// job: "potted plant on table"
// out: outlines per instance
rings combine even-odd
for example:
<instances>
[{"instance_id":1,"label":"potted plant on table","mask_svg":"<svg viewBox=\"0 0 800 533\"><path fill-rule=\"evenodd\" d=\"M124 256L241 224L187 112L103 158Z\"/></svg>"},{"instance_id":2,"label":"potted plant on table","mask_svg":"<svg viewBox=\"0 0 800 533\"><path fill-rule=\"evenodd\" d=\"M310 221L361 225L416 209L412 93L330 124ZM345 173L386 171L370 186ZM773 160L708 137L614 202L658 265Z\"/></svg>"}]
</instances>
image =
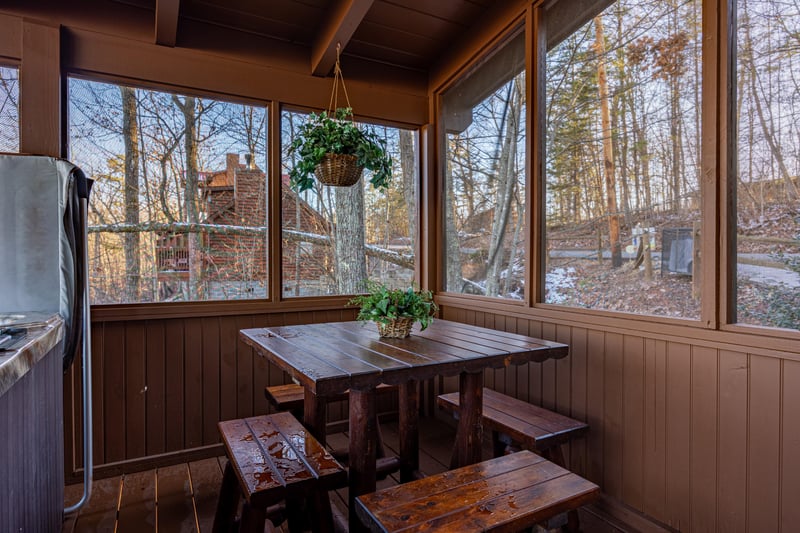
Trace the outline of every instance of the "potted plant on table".
<instances>
[{"instance_id":1,"label":"potted plant on table","mask_svg":"<svg viewBox=\"0 0 800 533\"><path fill-rule=\"evenodd\" d=\"M314 183L314 175L323 184L339 186L350 186L358 181L364 168L373 171L370 181L375 189L387 189L391 178L392 161L387 153L385 140L373 132L363 131L357 127L352 118L352 108L336 108L332 116L325 112L311 114L308 122L300 126L289 148L289 155L295 154L300 158L290 172L290 185L295 191L300 192L312 188Z\"/></svg>"},{"instance_id":2,"label":"potted plant on table","mask_svg":"<svg viewBox=\"0 0 800 533\"><path fill-rule=\"evenodd\" d=\"M407 289L391 289L380 283L368 282L369 293L354 297L348 305L357 305L361 307L357 319L376 322L381 337L401 338L409 336L412 327L415 322L419 322L423 331L433 322L433 315L439 310L433 299L432 293L427 290L416 290L412 287Z\"/></svg>"}]
</instances>

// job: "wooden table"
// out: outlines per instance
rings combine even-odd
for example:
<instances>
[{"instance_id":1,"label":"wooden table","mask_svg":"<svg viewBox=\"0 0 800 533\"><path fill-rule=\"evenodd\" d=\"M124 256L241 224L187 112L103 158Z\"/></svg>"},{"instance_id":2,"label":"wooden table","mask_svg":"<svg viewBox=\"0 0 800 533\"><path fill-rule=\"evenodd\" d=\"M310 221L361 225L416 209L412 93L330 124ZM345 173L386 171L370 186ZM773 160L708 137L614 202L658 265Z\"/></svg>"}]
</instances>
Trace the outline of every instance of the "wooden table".
<instances>
[{"instance_id":1,"label":"wooden table","mask_svg":"<svg viewBox=\"0 0 800 533\"><path fill-rule=\"evenodd\" d=\"M410 337L403 339L380 339L374 324L355 322L326 323L242 330L239 335L246 343L301 383L306 391L304 421L318 439L325 442L325 402L320 399L350 390L349 424L350 498L375 491L376 444L375 387L382 383L399 386L399 416L401 481L411 481L418 467L418 382L432 377L459 375L461 415L459 419L452 467L466 466L481 461L482 427L481 423L483 380L483 370L565 357L569 350L565 344L438 319L423 332L416 324ZM358 527L357 520L351 519L351 530Z\"/></svg>"}]
</instances>

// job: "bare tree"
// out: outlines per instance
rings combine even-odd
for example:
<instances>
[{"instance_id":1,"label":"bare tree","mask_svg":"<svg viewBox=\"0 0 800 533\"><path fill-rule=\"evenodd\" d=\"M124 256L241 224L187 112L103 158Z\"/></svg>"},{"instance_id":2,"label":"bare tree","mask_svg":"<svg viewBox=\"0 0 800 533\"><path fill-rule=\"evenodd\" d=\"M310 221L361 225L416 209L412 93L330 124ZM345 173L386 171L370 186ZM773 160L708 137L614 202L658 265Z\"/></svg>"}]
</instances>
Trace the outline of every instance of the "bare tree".
<instances>
[{"instance_id":1,"label":"bare tree","mask_svg":"<svg viewBox=\"0 0 800 533\"><path fill-rule=\"evenodd\" d=\"M137 97L135 88L120 86L123 117L122 130L125 154L124 173L124 219L126 224L139 224L139 162L140 158L139 145L139 134ZM141 270L140 259L140 237L138 233L124 235L124 247L126 280L125 284L126 302L138 302L140 297L140 285Z\"/></svg>"},{"instance_id":2,"label":"bare tree","mask_svg":"<svg viewBox=\"0 0 800 533\"><path fill-rule=\"evenodd\" d=\"M605 40L603 28L602 17L598 16L594 18L596 37L595 43L597 58L598 82L601 116L601 123L603 150L603 161L606 203L606 214L608 221L612 265L619 268L622 264L622 260L620 236L620 226L616 195L616 182L610 118L608 84L605 63Z\"/></svg>"}]
</instances>

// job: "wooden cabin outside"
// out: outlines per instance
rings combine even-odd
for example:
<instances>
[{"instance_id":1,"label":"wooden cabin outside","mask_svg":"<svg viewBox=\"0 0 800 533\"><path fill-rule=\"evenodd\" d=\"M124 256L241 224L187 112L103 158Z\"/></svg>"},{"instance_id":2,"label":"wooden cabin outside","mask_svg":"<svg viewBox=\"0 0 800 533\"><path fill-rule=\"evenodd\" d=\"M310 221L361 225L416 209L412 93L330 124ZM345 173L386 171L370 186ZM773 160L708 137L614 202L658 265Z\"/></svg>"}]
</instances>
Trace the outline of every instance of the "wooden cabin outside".
<instances>
[{"instance_id":1,"label":"wooden cabin outside","mask_svg":"<svg viewBox=\"0 0 800 533\"><path fill-rule=\"evenodd\" d=\"M601 486L604 506L619 516L635 516L636 527L685 531L795 531L800 518L800 420L794 412L800 400L800 330L737 319L737 244L749 242L737 224L736 9L745 10L744 0L694 1L703 46L697 48L697 153L683 155L696 161L699 194L671 198L703 223L697 242L702 260L695 282L698 297L684 315L563 304L547 291L548 262L559 256L549 251L551 203L547 181L545 87L548 52L613 2L607 0L394 2L386 0L342 2L282 0L268 3L205 1L25 0L0 5L0 63L19 72L19 152L67 156L66 79L92 80L260 106L267 110L266 227L265 298L108 304L92 306L95 476L102 478L221 455L217 421L265 412L264 386L284 383L287 377L239 340L239 329L355 319L348 295L285 297L286 270L281 211L287 200L281 162L281 118L285 112L327 109L337 42L344 43L342 61L350 99L360 120L414 131L418 147L414 274L420 287L433 289L444 319L561 341L571 347L568 358L485 372L486 386L589 423L588 437L568 445L566 456L570 469ZM448 272L446 185L447 137L470 127L457 98L470 105L498 88L491 82L469 83L470 76L501 55L519 79L527 104L519 116L525 165L520 196L524 214L512 213L509 220L525 222L518 235L523 283L515 297L492 297L456 289ZM81 474L80 371L74 364L63 380L66 480L77 481ZM796 175L771 184L763 209L796 192ZM456 389L450 378L428 383L421 404L432 415L437 394ZM796 253L797 234L778 236L786 254ZM330 422L347 419L344 404L329 408ZM580 237L610 231L605 218ZM558 252L566 255L568 237L559 234ZM523 56L502 55L512 41ZM596 209L573 198L577 210Z\"/></svg>"}]
</instances>

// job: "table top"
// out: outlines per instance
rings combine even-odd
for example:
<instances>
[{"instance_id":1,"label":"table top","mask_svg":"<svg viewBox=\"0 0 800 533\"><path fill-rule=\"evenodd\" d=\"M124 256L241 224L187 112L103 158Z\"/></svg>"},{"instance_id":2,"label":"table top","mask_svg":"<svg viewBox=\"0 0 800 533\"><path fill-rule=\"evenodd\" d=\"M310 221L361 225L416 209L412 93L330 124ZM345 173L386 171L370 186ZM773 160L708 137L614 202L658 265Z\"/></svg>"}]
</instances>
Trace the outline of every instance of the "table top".
<instances>
[{"instance_id":1,"label":"table top","mask_svg":"<svg viewBox=\"0 0 800 533\"><path fill-rule=\"evenodd\" d=\"M502 368L510 365L564 358L568 352L568 345L532 337L444 320L437 319L423 332L416 323L410 337L400 339L381 338L374 323L362 322L322 323L241 330L240 335L242 340L318 395L323 396L341 393L348 389L367 390L382 383L397 384L439 376L450 376L465 372L479 372L486 368Z\"/></svg>"}]
</instances>

